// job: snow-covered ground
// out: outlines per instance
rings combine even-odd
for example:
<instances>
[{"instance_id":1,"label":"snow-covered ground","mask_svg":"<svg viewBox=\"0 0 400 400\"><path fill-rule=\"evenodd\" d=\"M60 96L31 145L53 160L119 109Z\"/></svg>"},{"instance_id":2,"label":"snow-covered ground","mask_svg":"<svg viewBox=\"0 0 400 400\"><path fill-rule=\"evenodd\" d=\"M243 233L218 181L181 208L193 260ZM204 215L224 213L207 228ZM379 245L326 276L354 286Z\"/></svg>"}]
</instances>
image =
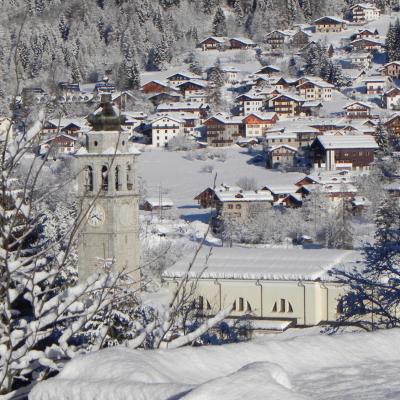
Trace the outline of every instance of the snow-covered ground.
<instances>
[{"instance_id":1,"label":"snow-covered ground","mask_svg":"<svg viewBox=\"0 0 400 400\"><path fill-rule=\"evenodd\" d=\"M157 197L161 188L166 190L165 196L172 200L181 215L189 216L193 220L197 219L196 215L204 214L204 210L199 209L194 197L208 187L213 186L215 173L217 174L216 185L223 184L234 185L242 177L249 177L254 178L260 188L265 185L280 184L293 184L305 175L298 173L283 173L267 169L262 165L255 165L248 162L253 156L244 149L236 146L220 150L204 150L222 152L226 153L226 161L221 161L208 159L204 161L200 160L189 160L183 157L188 153L184 151L175 152L155 149L143 152L138 158L138 173L144 180L149 197ZM202 168L210 163L214 168L212 173L202 172Z\"/></svg>"},{"instance_id":2,"label":"snow-covered ground","mask_svg":"<svg viewBox=\"0 0 400 400\"><path fill-rule=\"evenodd\" d=\"M243 344L195 348L190 347L174 350L141 351L122 348L107 349L87 356L78 358L69 363L58 376L36 386L30 395L29 400L69 400L73 399L98 400L120 400L124 399L147 400L226 400L246 399L290 400L311 399L326 400L361 400L400 399L400 382L398 378L400 357L400 329L370 333L351 333L333 336L321 335L318 328L303 330L295 330L279 335L271 335Z\"/></svg>"}]
</instances>

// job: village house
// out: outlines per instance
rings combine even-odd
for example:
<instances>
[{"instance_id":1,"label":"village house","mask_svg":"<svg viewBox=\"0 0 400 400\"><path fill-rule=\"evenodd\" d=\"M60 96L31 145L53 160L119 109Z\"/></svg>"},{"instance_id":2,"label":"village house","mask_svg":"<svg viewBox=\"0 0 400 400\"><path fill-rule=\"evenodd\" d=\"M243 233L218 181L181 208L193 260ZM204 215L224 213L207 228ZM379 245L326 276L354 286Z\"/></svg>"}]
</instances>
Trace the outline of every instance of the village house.
<instances>
[{"instance_id":1,"label":"village house","mask_svg":"<svg viewBox=\"0 0 400 400\"><path fill-rule=\"evenodd\" d=\"M206 81L196 80L190 80L177 85L176 87L181 93L185 98L187 98L191 95L204 91L207 87L207 83Z\"/></svg>"},{"instance_id":2,"label":"village house","mask_svg":"<svg viewBox=\"0 0 400 400\"><path fill-rule=\"evenodd\" d=\"M198 47L201 47L203 51L214 50L220 49L226 42L228 38L220 37L210 36L201 41L198 45Z\"/></svg>"},{"instance_id":3,"label":"village house","mask_svg":"<svg viewBox=\"0 0 400 400\"><path fill-rule=\"evenodd\" d=\"M231 66L222 66L221 69L224 79L227 83L233 84L238 82L239 78L240 71L238 68Z\"/></svg>"},{"instance_id":4,"label":"village house","mask_svg":"<svg viewBox=\"0 0 400 400\"><path fill-rule=\"evenodd\" d=\"M280 68L272 65L266 65L256 72L257 75L263 75L270 76L278 74L281 72Z\"/></svg>"},{"instance_id":5,"label":"village house","mask_svg":"<svg viewBox=\"0 0 400 400\"><path fill-rule=\"evenodd\" d=\"M222 183L220 186L215 188L209 187L204 190L200 193L194 198L198 203L200 208L208 208L215 207L215 199L216 201L215 192L217 191L221 192L230 191L236 193L240 192L243 189L237 186L230 186Z\"/></svg>"},{"instance_id":6,"label":"village house","mask_svg":"<svg viewBox=\"0 0 400 400\"><path fill-rule=\"evenodd\" d=\"M305 149L309 147L317 136L320 134L319 130L315 128L308 126L304 126L297 128L285 129L285 133L288 134L296 134L297 138L297 140L296 145L291 145L294 147L298 146L298 148L302 148Z\"/></svg>"},{"instance_id":7,"label":"village house","mask_svg":"<svg viewBox=\"0 0 400 400\"><path fill-rule=\"evenodd\" d=\"M264 144L265 148L271 147L275 147L279 145L288 145L291 147L298 148L299 146L297 133L293 132L289 132L285 130L280 131L272 131L265 134Z\"/></svg>"},{"instance_id":8,"label":"village house","mask_svg":"<svg viewBox=\"0 0 400 400\"><path fill-rule=\"evenodd\" d=\"M267 34L265 38L265 42L268 46L269 52L272 54L278 54L282 53L285 47L285 46L289 44L293 35L293 32L289 31L284 31L276 30Z\"/></svg>"},{"instance_id":9,"label":"village house","mask_svg":"<svg viewBox=\"0 0 400 400\"><path fill-rule=\"evenodd\" d=\"M298 189L298 194L305 198L315 191L317 191L325 196L329 200L328 211L332 208L334 208L343 203L341 202L349 203L353 200L357 193L357 188L353 184L349 183L343 183L340 182L336 183L327 183L321 184L307 185L303 186Z\"/></svg>"},{"instance_id":10,"label":"village house","mask_svg":"<svg viewBox=\"0 0 400 400\"><path fill-rule=\"evenodd\" d=\"M295 194L299 188L295 185L282 183L280 182L275 182L263 186L261 190L264 191L268 192L272 195L274 203L274 205L281 205L284 199L291 194Z\"/></svg>"},{"instance_id":11,"label":"village house","mask_svg":"<svg viewBox=\"0 0 400 400\"><path fill-rule=\"evenodd\" d=\"M160 104L164 103L168 103L177 102L181 101L182 97L180 93L170 92L171 93L166 92L162 92L160 93L156 93L147 98L156 107Z\"/></svg>"},{"instance_id":12,"label":"village house","mask_svg":"<svg viewBox=\"0 0 400 400\"><path fill-rule=\"evenodd\" d=\"M141 91L146 94L153 93L169 93L174 91L174 89L172 88L167 84L160 81L154 80L148 82L141 86Z\"/></svg>"},{"instance_id":13,"label":"village house","mask_svg":"<svg viewBox=\"0 0 400 400\"><path fill-rule=\"evenodd\" d=\"M239 111L241 115L246 115L250 113L261 111L264 107L264 99L262 96L250 93L246 93L236 97L235 101L239 104Z\"/></svg>"},{"instance_id":14,"label":"village house","mask_svg":"<svg viewBox=\"0 0 400 400\"><path fill-rule=\"evenodd\" d=\"M152 141L152 145L156 147L167 147L170 140L175 137L184 133L184 126L182 119L177 118L169 115L163 115L161 116L157 116L150 122L151 130Z\"/></svg>"},{"instance_id":15,"label":"village house","mask_svg":"<svg viewBox=\"0 0 400 400\"><path fill-rule=\"evenodd\" d=\"M237 37L229 39L230 47L231 49L235 49L244 50L253 48L257 46L257 44L250 39L246 38Z\"/></svg>"},{"instance_id":16,"label":"village house","mask_svg":"<svg viewBox=\"0 0 400 400\"><path fill-rule=\"evenodd\" d=\"M305 46L310 42L311 34L300 29L293 35L291 42L291 46L295 48L300 48Z\"/></svg>"},{"instance_id":17,"label":"village house","mask_svg":"<svg viewBox=\"0 0 400 400\"><path fill-rule=\"evenodd\" d=\"M376 95L383 94L387 86L387 79L384 77L376 76L372 76L365 79L364 80L365 87L366 89L366 93L369 95Z\"/></svg>"},{"instance_id":18,"label":"village house","mask_svg":"<svg viewBox=\"0 0 400 400\"><path fill-rule=\"evenodd\" d=\"M245 316L250 319L253 329L257 329L259 323L266 330L278 326L284 331L289 327L302 327L320 325L336 321L342 311L340 299L346 288L327 273L331 269L345 266L349 269L354 267L360 256L358 252L345 250L325 249L320 250L291 248L285 250L270 248L215 247L210 258L208 249L202 249L194 262L189 274L189 283L195 283L195 295L200 312L213 316L233 303L233 309L229 317L234 319ZM191 259L184 258L165 271L163 277L167 284L171 295L175 292L180 280L187 276L187 266Z\"/></svg>"},{"instance_id":19,"label":"village house","mask_svg":"<svg viewBox=\"0 0 400 400\"><path fill-rule=\"evenodd\" d=\"M141 207L142 210L147 211L152 211L169 210L173 208L174 204L172 200L168 198L161 196L153 198L146 198L143 203Z\"/></svg>"},{"instance_id":20,"label":"village house","mask_svg":"<svg viewBox=\"0 0 400 400\"><path fill-rule=\"evenodd\" d=\"M332 16L325 16L315 20L313 23L316 32L322 32L326 33L335 32L340 32L344 29L346 28L346 24L347 24L345 20Z\"/></svg>"},{"instance_id":21,"label":"village house","mask_svg":"<svg viewBox=\"0 0 400 400\"><path fill-rule=\"evenodd\" d=\"M359 119L361 118L365 119L369 119L371 116L371 111L372 107L364 102L356 101L355 101L343 107L346 113L346 117L349 119Z\"/></svg>"},{"instance_id":22,"label":"village house","mask_svg":"<svg viewBox=\"0 0 400 400\"><path fill-rule=\"evenodd\" d=\"M330 84L326 82L321 79L314 79L310 78L305 82L297 86L298 94L308 101L313 100L317 100L328 101L332 100L332 92L334 89L334 85Z\"/></svg>"},{"instance_id":23,"label":"village house","mask_svg":"<svg viewBox=\"0 0 400 400\"><path fill-rule=\"evenodd\" d=\"M213 227L217 232L221 227L221 223L237 223L248 219L271 208L273 203L273 198L271 194L265 191L242 190L237 191L220 189L215 191L215 202L216 214L213 220Z\"/></svg>"},{"instance_id":24,"label":"village house","mask_svg":"<svg viewBox=\"0 0 400 400\"><path fill-rule=\"evenodd\" d=\"M274 112L270 112L268 113L251 113L243 119L243 123L245 126L245 134L246 138L259 137L264 136L267 131L269 127L273 126L278 120L278 115Z\"/></svg>"},{"instance_id":25,"label":"village house","mask_svg":"<svg viewBox=\"0 0 400 400\"><path fill-rule=\"evenodd\" d=\"M266 148L266 168L276 168L279 166L291 166L291 167L296 165L296 156L298 152L297 148L284 144L283 145L279 145L271 147Z\"/></svg>"},{"instance_id":26,"label":"village house","mask_svg":"<svg viewBox=\"0 0 400 400\"><path fill-rule=\"evenodd\" d=\"M245 134L244 130L244 126L242 121L242 117L228 117L221 115L215 115L206 120L204 124L205 124L207 131L207 142L209 146L214 147L221 147L230 146L236 143L237 139Z\"/></svg>"},{"instance_id":27,"label":"village house","mask_svg":"<svg viewBox=\"0 0 400 400\"><path fill-rule=\"evenodd\" d=\"M368 29L360 29L356 34L351 37L352 40L357 39L365 38L370 39L378 39L379 37L379 33L377 29L373 30L375 31Z\"/></svg>"},{"instance_id":28,"label":"village house","mask_svg":"<svg viewBox=\"0 0 400 400\"><path fill-rule=\"evenodd\" d=\"M387 120L384 124L384 125L392 135L400 136L400 114L398 113L396 113Z\"/></svg>"},{"instance_id":29,"label":"village house","mask_svg":"<svg viewBox=\"0 0 400 400\"><path fill-rule=\"evenodd\" d=\"M365 170L370 168L370 164L374 161L374 157L375 151L379 148L373 136L369 135L351 135L345 136L323 135L316 138L311 147L313 153L314 165L316 169L324 169L328 170L343 169Z\"/></svg>"},{"instance_id":30,"label":"village house","mask_svg":"<svg viewBox=\"0 0 400 400\"><path fill-rule=\"evenodd\" d=\"M311 106L313 109L317 105L312 103L306 104L306 100L303 98L292 94L282 93L273 98L269 102L269 104L272 105L273 110L277 113L279 117L283 117L304 116L311 115L312 111L309 107L308 109L307 106Z\"/></svg>"},{"instance_id":31,"label":"village house","mask_svg":"<svg viewBox=\"0 0 400 400\"><path fill-rule=\"evenodd\" d=\"M382 97L382 101L383 105L386 109L395 110L400 110L400 89L396 87L394 87L385 92Z\"/></svg>"},{"instance_id":32,"label":"village house","mask_svg":"<svg viewBox=\"0 0 400 400\"><path fill-rule=\"evenodd\" d=\"M161 113L180 112L191 113L198 117L198 118L203 119L207 118L208 114L210 110L210 106L207 104L191 102L175 102L167 104L162 104L158 105L156 111Z\"/></svg>"},{"instance_id":33,"label":"village house","mask_svg":"<svg viewBox=\"0 0 400 400\"><path fill-rule=\"evenodd\" d=\"M370 53L366 52L356 53L357 52L352 52L349 57L350 62L353 67L356 67L368 69L371 68L373 57Z\"/></svg>"},{"instance_id":34,"label":"village house","mask_svg":"<svg viewBox=\"0 0 400 400\"><path fill-rule=\"evenodd\" d=\"M177 72L167 77L166 80L169 84L170 85L174 86L184 82L189 81L195 79L201 79L201 77L195 75L190 73L182 72Z\"/></svg>"},{"instance_id":35,"label":"village house","mask_svg":"<svg viewBox=\"0 0 400 400\"><path fill-rule=\"evenodd\" d=\"M380 16L380 12L379 8L372 4L368 3L360 3L352 6L349 10L351 21L356 23L361 24L378 19Z\"/></svg>"},{"instance_id":36,"label":"village house","mask_svg":"<svg viewBox=\"0 0 400 400\"><path fill-rule=\"evenodd\" d=\"M362 52L379 52L384 50L384 43L376 39L359 38L361 39L356 39L350 42L350 46L352 47L353 51Z\"/></svg>"},{"instance_id":37,"label":"village house","mask_svg":"<svg viewBox=\"0 0 400 400\"><path fill-rule=\"evenodd\" d=\"M77 151L78 147L78 138L70 136L66 134L59 134L55 136L46 140L40 144L39 149L39 153L42 155L47 155L55 158L61 155L73 154Z\"/></svg>"},{"instance_id":38,"label":"village house","mask_svg":"<svg viewBox=\"0 0 400 400\"><path fill-rule=\"evenodd\" d=\"M383 70L385 75L394 78L399 79L400 77L400 61L393 61L384 65L384 69Z\"/></svg>"}]
</instances>

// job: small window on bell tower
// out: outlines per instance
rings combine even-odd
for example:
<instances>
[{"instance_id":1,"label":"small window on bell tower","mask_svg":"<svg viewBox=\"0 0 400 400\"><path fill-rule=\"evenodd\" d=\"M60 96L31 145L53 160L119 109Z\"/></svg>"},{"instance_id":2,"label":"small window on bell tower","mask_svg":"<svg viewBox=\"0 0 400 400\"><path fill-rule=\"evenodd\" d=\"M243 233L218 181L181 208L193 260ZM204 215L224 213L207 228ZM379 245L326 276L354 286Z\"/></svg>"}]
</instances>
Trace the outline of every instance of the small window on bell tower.
<instances>
[{"instance_id":1,"label":"small window on bell tower","mask_svg":"<svg viewBox=\"0 0 400 400\"><path fill-rule=\"evenodd\" d=\"M108 191L108 170L107 166L103 166L101 171L102 175L101 174L102 179L102 183L101 187L103 191Z\"/></svg>"}]
</instances>

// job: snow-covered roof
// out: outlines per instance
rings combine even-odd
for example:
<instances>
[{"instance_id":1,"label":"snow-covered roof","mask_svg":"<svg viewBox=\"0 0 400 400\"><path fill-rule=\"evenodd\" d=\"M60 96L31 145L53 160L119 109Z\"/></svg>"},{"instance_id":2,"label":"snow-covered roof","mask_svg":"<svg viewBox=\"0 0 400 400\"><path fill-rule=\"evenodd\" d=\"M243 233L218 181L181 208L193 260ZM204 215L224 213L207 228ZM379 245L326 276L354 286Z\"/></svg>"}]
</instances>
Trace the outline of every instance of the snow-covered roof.
<instances>
[{"instance_id":1,"label":"snow-covered roof","mask_svg":"<svg viewBox=\"0 0 400 400\"><path fill-rule=\"evenodd\" d=\"M361 148L372 149L378 149L379 147L376 142L372 135L348 135L344 136L340 135L338 136L328 135L319 136L316 140L320 142L324 149L347 149L352 148L357 149Z\"/></svg>"},{"instance_id":2,"label":"snow-covered roof","mask_svg":"<svg viewBox=\"0 0 400 400\"><path fill-rule=\"evenodd\" d=\"M208 104L203 103L199 102L174 102L172 103L163 103L158 105L156 110L160 112L166 111L179 110L199 110L204 109L208 107Z\"/></svg>"},{"instance_id":3,"label":"snow-covered roof","mask_svg":"<svg viewBox=\"0 0 400 400\"><path fill-rule=\"evenodd\" d=\"M269 192L263 191L247 191L243 190L235 191L230 190L226 191L215 191L215 195L219 201L224 202L273 202L273 197Z\"/></svg>"},{"instance_id":4,"label":"snow-covered roof","mask_svg":"<svg viewBox=\"0 0 400 400\"><path fill-rule=\"evenodd\" d=\"M276 195L296 193L297 189L298 191L298 187L294 184L287 184L275 182L270 184L264 185L264 186L262 190L270 191L271 193Z\"/></svg>"},{"instance_id":5,"label":"snow-covered roof","mask_svg":"<svg viewBox=\"0 0 400 400\"><path fill-rule=\"evenodd\" d=\"M387 67L387 66L395 64L395 65L400 66L400 61L392 61L388 63L383 66L386 67Z\"/></svg>"},{"instance_id":6,"label":"snow-covered roof","mask_svg":"<svg viewBox=\"0 0 400 400\"><path fill-rule=\"evenodd\" d=\"M218 279L285 280L304 280L311 281L319 279L329 279L327 271L344 264L355 263L361 255L354 251L323 249L306 249L248 248L234 247L230 248L222 247L214 247L209 256L209 249L202 248L189 273L190 277L200 277L200 279ZM178 261L175 265L164 272L163 276L167 278L178 278L184 276L188 269L189 263L192 257Z\"/></svg>"},{"instance_id":7,"label":"snow-covered roof","mask_svg":"<svg viewBox=\"0 0 400 400\"><path fill-rule=\"evenodd\" d=\"M199 86L203 88L206 88L207 86L207 82L199 80L200 79L192 79L181 83L177 85L178 88L184 85L191 84Z\"/></svg>"},{"instance_id":8,"label":"snow-covered roof","mask_svg":"<svg viewBox=\"0 0 400 400\"><path fill-rule=\"evenodd\" d=\"M255 42L248 38L238 37L234 37L230 40L235 40L244 44L249 45L253 45L257 44Z\"/></svg>"},{"instance_id":9,"label":"snow-covered roof","mask_svg":"<svg viewBox=\"0 0 400 400\"><path fill-rule=\"evenodd\" d=\"M207 37L200 42L201 45L203 43L209 39L211 39L217 42L222 44L223 43L228 39L225 37L218 37L214 36L211 36Z\"/></svg>"},{"instance_id":10,"label":"snow-covered roof","mask_svg":"<svg viewBox=\"0 0 400 400\"><path fill-rule=\"evenodd\" d=\"M265 136L265 138L269 140L275 139L292 139L297 140L297 133L293 132L289 132L285 131L284 132L278 131L276 133L274 132L267 132Z\"/></svg>"},{"instance_id":11,"label":"snow-covered roof","mask_svg":"<svg viewBox=\"0 0 400 400\"><path fill-rule=\"evenodd\" d=\"M277 115L276 112L267 112L263 113L257 112L252 112L244 117L243 120L250 116L254 116L259 119L262 120L270 120L276 116Z\"/></svg>"},{"instance_id":12,"label":"snow-covered roof","mask_svg":"<svg viewBox=\"0 0 400 400\"><path fill-rule=\"evenodd\" d=\"M352 10L357 7L366 9L377 10L379 11L379 9L374 5L370 3L358 3L350 7L350 10Z\"/></svg>"},{"instance_id":13,"label":"snow-covered roof","mask_svg":"<svg viewBox=\"0 0 400 400\"><path fill-rule=\"evenodd\" d=\"M156 197L158 198L146 198L145 201L147 203L152 207L160 207L160 203L162 207L173 207L174 204L172 200L168 198L162 197L160 202L160 198Z\"/></svg>"},{"instance_id":14,"label":"snow-covered roof","mask_svg":"<svg viewBox=\"0 0 400 400\"><path fill-rule=\"evenodd\" d=\"M298 152L298 149L294 147L284 144L280 145L274 146L268 148L267 150L268 152L272 152L280 148L285 148L292 151L296 153Z\"/></svg>"},{"instance_id":15,"label":"snow-covered roof","mask_svg":"<svg viewBox=\"0 0 400 400\"><path fill-rule=\"evenodd\" d=\"M351 107L352 106L356 105L360 105L367 108L371 109L372 107L371 105L365 102L359 101L355 101L353 102L352 102L344 106L343 109L346 109Z\"/></svg>"},{"instance_id":16,"label":"snow-covered roof","mask_svg":"<svg viewBox=\"0 0 400 400\"><path fill-rule=\"evenodd\" d=\"M315 20L314 19L314 24L317 24L322 21L326 19L328 19L334 22L343 24L347 24L347 21L344 20L340 18L333 16L324 16L319 18Z\"/></svg>"},{"instance_id":17,"label":"snow-covered roof","mask_svg":"<svg viewBox=\"0 0 400 400\"><path fill-rule=\"evenodd\" d=\"M371 201L366 198L362 196L355 196L353 200L352 199L352 204L355 206L365 206L367 207L372 205Z\"/></svg>"}]
</instances>

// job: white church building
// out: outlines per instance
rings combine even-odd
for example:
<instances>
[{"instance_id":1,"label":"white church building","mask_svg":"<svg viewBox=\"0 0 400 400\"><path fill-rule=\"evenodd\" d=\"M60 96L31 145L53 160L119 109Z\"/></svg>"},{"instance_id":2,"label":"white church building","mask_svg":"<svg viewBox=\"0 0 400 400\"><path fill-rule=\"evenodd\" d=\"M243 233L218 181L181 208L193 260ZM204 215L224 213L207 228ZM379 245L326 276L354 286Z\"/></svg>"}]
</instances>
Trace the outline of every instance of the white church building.
<instances>
[{"instance_id":1,"label":"white church building","mask_svg":"<svg viewBox=\"0 0 400 400\"><path fill-rule=\"evenodd\" d=\"M290 326L312 326L336 320L340 311L339 299L345 288L341 283L334 280L327 272L333 268L341 266L351 268L357 265L360 258L360 253L353 251L327 249L269 248L213 247L215 248L202 248L188 274L191 282L197 281L196 290L197 305L208 314L212 315L232 304L234 305L230 318L247 315L252 319L254 329L284 330ZM190 258L181 260L165 271L164 277L171 293L175 291L180 280L187 273L191 260Z\"/></svg>"}]
</instances>

